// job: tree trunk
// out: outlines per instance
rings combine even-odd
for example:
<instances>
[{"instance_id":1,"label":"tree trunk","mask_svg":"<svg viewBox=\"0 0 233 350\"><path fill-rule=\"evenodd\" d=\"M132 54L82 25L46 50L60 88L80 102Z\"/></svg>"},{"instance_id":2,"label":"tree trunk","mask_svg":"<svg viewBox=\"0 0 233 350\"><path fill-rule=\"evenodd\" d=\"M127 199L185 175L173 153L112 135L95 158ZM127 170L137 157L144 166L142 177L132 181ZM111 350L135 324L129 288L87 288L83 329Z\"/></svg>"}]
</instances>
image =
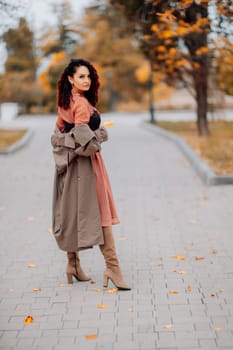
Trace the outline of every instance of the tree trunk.
<instances>
[{"instance_id":1,"label":"tree trunk","mask_svg":"<svg viewBox=\"0 0 233 350\"><path fill-rule=\"evenodd\" d=\"M210 134L209 132L207 115L208 109L208 70L206 62L202 62L205 63L201 65L200 68L195 71L194 76L194 80L196 93L197 113L197 124L198 134L201 136L206 136Z\"/></svg>"}]
</instances>

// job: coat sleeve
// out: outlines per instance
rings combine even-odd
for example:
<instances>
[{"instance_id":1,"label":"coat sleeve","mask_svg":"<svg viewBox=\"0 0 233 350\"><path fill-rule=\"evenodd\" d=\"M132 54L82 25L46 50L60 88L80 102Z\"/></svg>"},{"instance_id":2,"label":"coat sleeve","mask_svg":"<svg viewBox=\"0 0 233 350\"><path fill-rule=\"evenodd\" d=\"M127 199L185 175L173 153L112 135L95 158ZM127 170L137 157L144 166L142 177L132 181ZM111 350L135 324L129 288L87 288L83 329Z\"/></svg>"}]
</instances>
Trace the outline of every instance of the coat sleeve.
<instances>
[{"instance_id":1,"label":"coat sleeve","mask_svg":"<svg viewBox=\"0 0 233 350\"><path fill-rule=\"evenodd\" d=\"M87 124L80 124L71 129L69 133L62 133L57 127L51 137L51 142L53 149L53 154L56 167L57 170L60 174L64 172L72 161L78 156L83 156L88 157L101 150L101 143L107 140L107 133L105 128L101 128L94 132L91 130Z\"/></svg>"},{"instance_id":2,"label":"coat sleeve","mask_svg":"<svg viewBox=\"0 0 233 350\"><path fill-rule=\"evenodd\" d=\"M105 141L107 141L108 137L106 129L102 127L96 130L97 131L92 131L87 124L82 124L75 126L73 129L73 134L75 142L80 146L75 149L75 153L80 156L84 156L88 157L101 150L101 143Z\"/></svg>"}]
</instances>

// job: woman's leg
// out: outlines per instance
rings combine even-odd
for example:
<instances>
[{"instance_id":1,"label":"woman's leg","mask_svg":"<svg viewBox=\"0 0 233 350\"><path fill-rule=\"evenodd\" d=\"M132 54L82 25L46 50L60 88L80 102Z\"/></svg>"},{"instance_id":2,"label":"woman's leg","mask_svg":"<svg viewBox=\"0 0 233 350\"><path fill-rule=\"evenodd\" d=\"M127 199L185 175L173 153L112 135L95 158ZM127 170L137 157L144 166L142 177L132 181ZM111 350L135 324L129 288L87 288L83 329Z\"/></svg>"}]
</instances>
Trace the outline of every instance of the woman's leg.
<instances>
[{"instance_id":1,"label":"woman's leg","mask_svg":"<svg viewBox=\"0 0 233 350\"><path fill-rule=\"evenodd\" d=\"M130 290L131 288L124 280L120 269L119 262L116 252L114 240L111 226L107 227L103 227L104 240L104 244L99 246L102 253L104 257L106 265L106 269L104 275L104 287L108 287L108 280L110 279L116 287L120 290Z\"/></svg>"},{"instance_id":2,"label":"woman's leg","mask_svg":"<svg viewBox=\"0 0 233 350\"><path fill-rule=\"evenodd\" d=\"M87 275L86 275L81 266L79 257L78 252L67 252L68 261L66 273L67 275L67 280L69 284L72 284L73 282L73 277L74 277L79 281L89 281L91 278Z\"/></svg>"}]
</instances>

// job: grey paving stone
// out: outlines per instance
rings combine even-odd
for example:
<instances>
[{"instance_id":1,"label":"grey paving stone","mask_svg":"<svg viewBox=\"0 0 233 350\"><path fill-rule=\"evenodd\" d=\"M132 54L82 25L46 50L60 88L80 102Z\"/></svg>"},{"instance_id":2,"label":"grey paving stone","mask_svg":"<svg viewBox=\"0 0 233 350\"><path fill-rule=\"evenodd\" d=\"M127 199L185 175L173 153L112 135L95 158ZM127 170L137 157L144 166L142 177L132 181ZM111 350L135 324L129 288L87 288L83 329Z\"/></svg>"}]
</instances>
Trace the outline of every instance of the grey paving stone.
<instances>
[{"instance_id":1,"label":"grey paving stone","mask_svg":"<svg viewBox=\"0 0 233 350\"><path fill-rule=\"evenodd\" d=\"M1 164L0 183L4 183L1 189L1 198L6 209L0 213L0 232L4 232L4 239L1 243L0 270L1 281L0 292L0 349L60 350L68 343L69 349L94 350L157 350L232 349L233 277L232 271L233 255L232 226L233 222L232 196L233 186L206 187L199 180L191 167L186 167L184 157L172 143L141 128L141 115L120 115L113 113L103 118L113 117L116 121L114 128L109 129L110 137L109 143L103 146L103 155L109 172L121 223L114 228L117 249L125 279L134 285L132 291L106 295L102 286L104 263L98 248L80 252L83 268L96 280L96 284L75 282L72 286L65 282L66 257L64 252L58 250L53 236L47 232L51 224L51 197L53 174L53 163L49 138L55 123L55 117L21 117L16 123L30 126L34 131L30 144L16 154L0 157ZM30 326L24 325L25 316L32 314L34 321ZM170 257L179 254L185 255L186 261L181 261ZM97 334L98 338L94 340L86 340L85 335ZM37 263L37 267L33 269L26 267L29 262ZM109 305L109 309L98 309L97 304ZM11 345L1 345L1 341L10 341ZM186 276L172 271L187 271ZM175 296L168 293L172 290L178 290ZM168 324L173 324L171 330L163 327ZM203 256L204 260L196 260L194 256ZM31 290L36 287L42 288L37 293ZM34 216L34 221L28 222L28 216ZM189 284L192 289L189 293L186 289ZM189 220L196 220L197 224L191 224ZM214 331L216 327L221 328L221 332ZM101 292L95 292L94 288L99 288ZM119 237L127 237L123 242ZM217 249L217 253L213 254L213 248ZM210 293L217 293L211 298Z\"/></svg>"}]
</instances>

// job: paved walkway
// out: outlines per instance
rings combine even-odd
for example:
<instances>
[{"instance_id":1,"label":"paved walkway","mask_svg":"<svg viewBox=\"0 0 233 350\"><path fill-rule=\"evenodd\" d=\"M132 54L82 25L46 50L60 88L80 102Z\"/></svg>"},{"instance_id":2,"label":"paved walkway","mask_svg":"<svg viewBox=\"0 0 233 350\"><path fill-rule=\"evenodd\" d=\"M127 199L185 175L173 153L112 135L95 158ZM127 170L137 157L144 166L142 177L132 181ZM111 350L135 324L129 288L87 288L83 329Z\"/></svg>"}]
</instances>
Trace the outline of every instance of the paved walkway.
<instances>
[{"instance_id":1,"label":"paved walkway","mask_svg":"<svg viewBox=\"0 0 233 350\"><path fill-rule=\"evenodd\" d=\"M150 133L142 128L140 117L110 115L104 119L115 119L116 125L109 129L110 141L104 145L103 153L109 172L121 222L115 229L116 244L125 278L133 285L132 291L113 293L103 291L102 282L104 263L98 248L81 252L82 265L97 283L83 282L67 285L65 275L66 256L64 252L59 251L50 230L51 224L51 201L53 166L49 137L53 129L55 118L45 117L18 120L21 125L30 125L34 130L34 135L28 146L16 153L0 157L0 240L1 250L0 277L0 349L88 350L146 350L233 349L233 186L205 187L179 151L172 142ZM28 314L34 319L30 325L23 322Z\"/></svg>"}]
</instances>

